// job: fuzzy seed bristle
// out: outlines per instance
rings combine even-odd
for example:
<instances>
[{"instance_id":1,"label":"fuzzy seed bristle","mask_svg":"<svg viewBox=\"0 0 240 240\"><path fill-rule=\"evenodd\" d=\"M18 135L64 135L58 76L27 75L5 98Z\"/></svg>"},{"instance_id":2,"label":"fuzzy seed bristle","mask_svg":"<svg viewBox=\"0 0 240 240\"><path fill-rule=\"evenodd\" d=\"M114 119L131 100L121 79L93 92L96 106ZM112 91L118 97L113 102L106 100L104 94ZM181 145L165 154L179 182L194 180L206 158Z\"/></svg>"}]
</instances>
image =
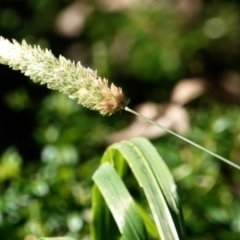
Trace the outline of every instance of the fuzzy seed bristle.
<instances>
[{"instance_id":1,"label":"fuzzy seed bristle","mask_svg":"<svg viewBox=\"0 0 240 240\"><path fill-rule=\"evenodd\" d=\"M83 67L80 62L74 63L60 55L57 59L50 50L43 50L38 46L29 46L24 39L21 44L14 40L10 41L0 36L0 63L8 65L15 70L19 70L35 82L39 82L41 84L47 84L48 88L59 91L78 101L78 103L90 109L98 111L103 115L110 115L125 108L129 101L125 98L121 88L117 87L112 83L109 87L108 80L100 78L92 69Z\"/></svg>"}]
</instances>

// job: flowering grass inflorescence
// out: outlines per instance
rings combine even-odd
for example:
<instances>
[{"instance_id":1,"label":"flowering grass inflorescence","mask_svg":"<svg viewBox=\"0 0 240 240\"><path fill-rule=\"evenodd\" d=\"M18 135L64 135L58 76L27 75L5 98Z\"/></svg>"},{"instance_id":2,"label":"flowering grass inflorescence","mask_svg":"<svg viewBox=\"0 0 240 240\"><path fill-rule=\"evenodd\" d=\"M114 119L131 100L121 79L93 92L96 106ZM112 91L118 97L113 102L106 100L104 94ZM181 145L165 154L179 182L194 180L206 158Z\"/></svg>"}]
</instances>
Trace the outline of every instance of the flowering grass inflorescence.
<instances>
[{"instance_id":1,"label":"flowering grass inflorescence","mask_svg":"<svg viewBox=\"0 0 240 240\"><path fill-rule=\"evenodd\" d=\"M19 70L35 82L38 82L42 84L47 84L48 88L59 91L69 96L70 98L77 99L78 103L90 109L99 111L103 115L110 115L125 108L129 101L125 98L121 88L115 86L113 83L109 86L107 79L103 79L98 76L96 71L91 70L93 69L83 67L80 62L76 63L66 59L63 56L55 57L50 50L43 50L38 46L29 46L24 39L21 44L14 40L12 42L0 36L0 63L8 65L15 70Z\"/></svg>"},{"instance_id":2,"label":"flowering grass inflorescence","mask_svg":"<svg viewBox=\"0 0 240 240\"><path fill-rule=\"evenodd\" d=\"M129 101L125 98L121 88L116 87L113 83L109 86L107 79L103 79L97 76L97 73L91 69L83 67L80 62L76 63L70 61L61 56L57 58L48 50L43 51L39 46L30 46L23 40L21 44L14 40L12 42L0 36L0 63L8 65L15 70L19 70L35 82L39 82L42 84L47 84L48 88L59 91L69 96L70 98L77 99L79 104L91 109L99 111L103 115L110 115L121 110L125 110L143 119L182 140L198 148L228 164L240 170L240 166L217 154L178 134L155 122L138 113L127 107Z\"/></svg>"}]
</instances>

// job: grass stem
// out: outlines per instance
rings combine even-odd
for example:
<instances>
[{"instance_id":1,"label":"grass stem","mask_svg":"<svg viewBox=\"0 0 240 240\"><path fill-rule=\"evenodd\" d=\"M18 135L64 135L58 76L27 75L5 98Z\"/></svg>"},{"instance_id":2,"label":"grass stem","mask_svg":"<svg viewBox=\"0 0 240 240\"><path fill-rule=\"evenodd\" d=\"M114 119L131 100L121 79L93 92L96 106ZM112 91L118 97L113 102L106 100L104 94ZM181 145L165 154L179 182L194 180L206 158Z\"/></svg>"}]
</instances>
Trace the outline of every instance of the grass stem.
<instances>
[{"instance_id":1,"label":"grass stem","mask_svg":"<svg viewBox=\"0 0 240 240\"><path fill-rule=\"evenodd\" d=\"M156 126L162 129L171 134L184 141L209 154L226 163L231 166L236 168L239 170L240 170L240 166L221 156L205 148L178 134L159 124L149 119L141 114L138 113L131 109L127 107L125 107L124 110L129 112L139 117Z\"/></svg>"}]
</instances>

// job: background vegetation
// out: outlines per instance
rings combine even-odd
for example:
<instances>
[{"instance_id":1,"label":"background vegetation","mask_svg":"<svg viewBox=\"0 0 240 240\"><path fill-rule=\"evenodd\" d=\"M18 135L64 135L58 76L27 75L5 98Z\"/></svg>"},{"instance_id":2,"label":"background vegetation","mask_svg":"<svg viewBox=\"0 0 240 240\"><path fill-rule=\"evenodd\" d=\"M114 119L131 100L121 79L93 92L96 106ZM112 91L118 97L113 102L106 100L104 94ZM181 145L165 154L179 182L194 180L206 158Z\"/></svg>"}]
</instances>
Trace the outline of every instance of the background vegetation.
<instances>
[{"instance_id":1,"label":"background vegetation","mask_svg":"<svg viewBox=\"0 0 240 240\"><path fill-rule=\"evenodd\" d=\"M69 59L79 60L85 65L98 70L100 75L109 79L122 87L126 95L131 99L130 107L149 101L159 103L168 102L175 85L183 79L197 78L207 83L207 90L204 95L186 104L185 108L189 114L191 126L187 134L189 138L227 158L236 163L240 163L240 73L240 23L239 14L240 2L236 0L226 1L203 0L153 1L132 0L128 1L113 0L83 1L59 0L0 0L0 34L6 38L25 39L30 43L50 48L57 57L60 53ZM106 140L110 134L129 125L133 118L129 113L123 112L110 117L102 117L98 113L87 110L61 94L47 90L45 86L39 86L34 84L20 73L1 65L0 97L1 103L0 132L1 136L0 153L0 239L22 239L29 240L44 236L58 236L68 234L79 239L89 239L90 199L92 182L91 178L107 145ZM234 240L240 238L240 172L171 136L157 137L152 141L168 164L176 180L185 218L187 239L223 239ZM126 180L136 198L142 199L136 188L136 183L130 178Z\"/></svg>"}]
</instances>

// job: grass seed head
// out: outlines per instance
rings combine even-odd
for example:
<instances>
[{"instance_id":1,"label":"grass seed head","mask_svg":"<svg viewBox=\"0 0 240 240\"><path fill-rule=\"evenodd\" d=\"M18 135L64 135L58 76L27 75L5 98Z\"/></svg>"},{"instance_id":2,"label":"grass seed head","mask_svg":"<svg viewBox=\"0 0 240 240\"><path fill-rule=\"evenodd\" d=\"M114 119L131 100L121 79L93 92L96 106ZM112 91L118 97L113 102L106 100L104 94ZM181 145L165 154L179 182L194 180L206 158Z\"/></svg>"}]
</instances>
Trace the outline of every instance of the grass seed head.
<instances>
[{"instance_id":1,"label":"grass seed head","mask_svg":"<svg viewBox=\"0 0 240 240\"><path fill-rule=\"evenodd\" d=\"M76 63L66 59L63 56L55 57L50 50L43 50L38 46L32 46L27 44L24 39L21 44L14 40L12 42L0 36L0 63L8 65L15 70L19 70L35 82L39 82L41 84L47 84L48 89L57 90L67 95L71 98L76 99L78 103L90 109L98 111L103 115L110 115L125 108L129 101L125 98L121 88L117 87L113 84L109 85L108 80L100 78L97 74L97 72L92 70L93 69L83 67L80 62Z\"/></svg>"}]
</instances>

